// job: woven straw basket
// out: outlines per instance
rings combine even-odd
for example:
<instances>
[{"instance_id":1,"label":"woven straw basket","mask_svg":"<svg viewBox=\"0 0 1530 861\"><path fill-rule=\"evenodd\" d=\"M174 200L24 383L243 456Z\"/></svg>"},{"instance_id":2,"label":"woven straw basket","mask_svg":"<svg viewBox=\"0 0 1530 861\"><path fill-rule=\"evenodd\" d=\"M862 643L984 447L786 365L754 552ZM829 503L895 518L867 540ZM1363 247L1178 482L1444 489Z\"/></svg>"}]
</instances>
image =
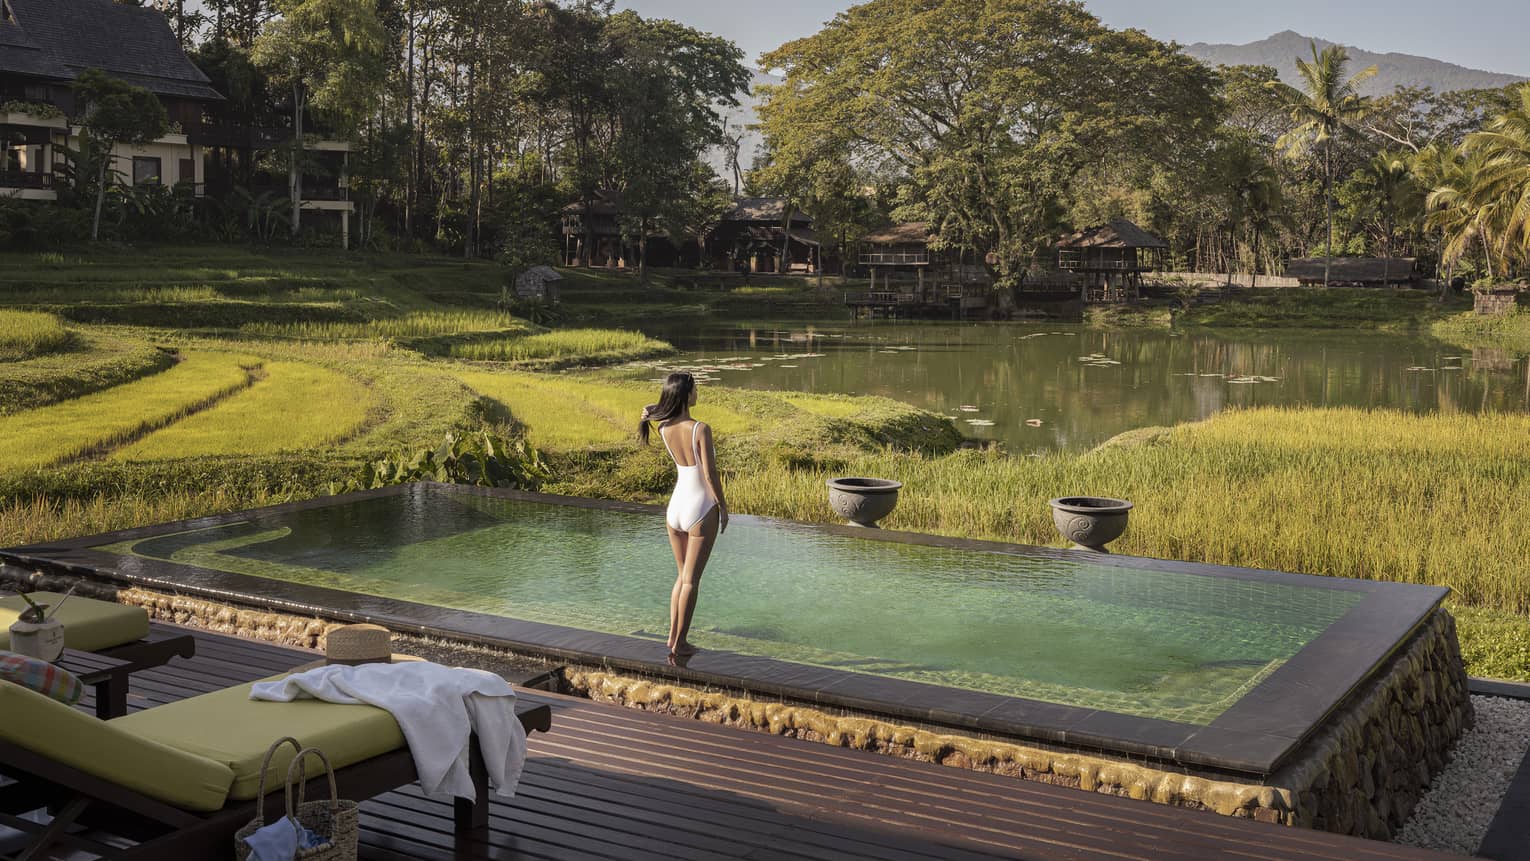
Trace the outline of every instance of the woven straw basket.
<instances>
[{"instance_id":1,"label":"woven straw basket","mask_svg":"<svg viewBox=\"0 0 1530 861\"><path fill-rule=\"evenodd\" d=\"M249 861L252 853L245 839L266 825L265 818L266 777L272 757L279 748L289 743L298 751L290 763L284 788L285 813L311 832L329 840L328 844L311 849L300 849L295 857L301 861L355 861L358 856L359 823L357 802L339 799L334 771L325 755L317 748L304 748L293 738L285 737L272 744L263 760L255 818L235 834L235 847L238 861ZM304 801L303 764L309 754L317 756L323 764L330 788L330 799L326 801ZM293 797L294 783L296 787L296 805Z\"/></svg>"}]
</instances>

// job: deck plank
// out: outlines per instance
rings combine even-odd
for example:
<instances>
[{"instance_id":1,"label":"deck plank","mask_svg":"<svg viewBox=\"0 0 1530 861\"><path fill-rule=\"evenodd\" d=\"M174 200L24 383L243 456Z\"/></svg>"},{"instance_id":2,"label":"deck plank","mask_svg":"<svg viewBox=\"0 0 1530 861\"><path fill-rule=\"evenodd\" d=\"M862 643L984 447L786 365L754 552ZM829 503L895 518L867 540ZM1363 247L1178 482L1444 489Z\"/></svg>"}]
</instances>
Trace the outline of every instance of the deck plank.
<instances>
[{"instance_id":1,"label":"deck plank","mask_svg":"<svg viewBox=\"0 0 1530 861\"><path fill-rule=\"evenodd\" d=\"M515 799L494 801L488 829L473 835L466 852L455 851L451 807L408 787L363 802L361 856L369 861L498 859L802 859L806 861L989 861L994 858L1045 861L1144 861L1219 858L1247 861L1441 861L1455 856L1089 793L608 706L528 689L521 696L553 707L553 732L533 735L520 791ZM314 660L314 653L156 623L152 639L192 632L197 638L197 657L133 675L128 707L138 710L271 675Z\"/></svg>"}]
</instances>

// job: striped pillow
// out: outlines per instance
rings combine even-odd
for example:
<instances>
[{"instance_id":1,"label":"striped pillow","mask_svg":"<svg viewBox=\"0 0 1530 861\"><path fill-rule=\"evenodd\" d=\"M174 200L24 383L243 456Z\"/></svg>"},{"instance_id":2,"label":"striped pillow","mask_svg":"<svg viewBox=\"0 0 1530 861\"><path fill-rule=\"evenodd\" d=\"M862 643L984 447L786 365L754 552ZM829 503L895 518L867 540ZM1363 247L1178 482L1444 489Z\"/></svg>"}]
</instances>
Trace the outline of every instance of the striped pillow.
<instances>
[{"instance_id":1,"label":"striped pillow","mask_svg":"<svg viewBox=\"0 0 1530 861\"><path fill-rule=\"evenodd\" d=\"M64 669L42 660L6 651L0 651L0 679L14 683L50 697L67 705L72 705L80 700L84 692L83 685L75 675Z\"/></svg>"}]
</instances>

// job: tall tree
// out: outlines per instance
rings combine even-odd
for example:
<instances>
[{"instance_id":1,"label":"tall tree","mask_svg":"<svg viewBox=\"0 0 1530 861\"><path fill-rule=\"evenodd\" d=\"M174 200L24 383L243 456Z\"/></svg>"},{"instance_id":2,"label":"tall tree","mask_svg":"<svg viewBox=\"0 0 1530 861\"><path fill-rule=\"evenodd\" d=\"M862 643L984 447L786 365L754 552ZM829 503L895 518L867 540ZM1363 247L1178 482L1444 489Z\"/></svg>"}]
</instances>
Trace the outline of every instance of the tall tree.
<instances>
[{"instance_id":1,"label":"tall tree","mask_svg":"<svg viewBox=\"0 0 1530 861\"><path fill-rule=\"evenodd\" d=\"M776 171L809 175L813 164L826 159L895 178L903 218L932 222L936 246L972 249L979 259L994 260L999 283L1012 284L1058 230L1057 214L1081 169L1128 147L1153 159L1190 138L1207 136L1214 121L1213 72L1183 53L1135 31L1111 32L1077 3L1050 0L872 0L841 13L818 34L784 45L761 58L764 67L785 69L785 83L766 89L760 116Z\"/></svg>"},{"instance_id":2,"label":"tall tree","mask_svg":"<svg viewBox=\"0 0 1530 861\"><path fill-rule=\"evenodd\" d=\"M1261 240L1281 221L1284 204L1278 173L1259 148L1246 141L1234 141L1221 153L1220 180L1226 196L1229 223L1235 252L1238 234L1248 237L1251 247L1251 283L1256 286L1260 263ZM1233 265L1228 267L1228 283L1231 284Z\"/></svg>"},{"instance_id":3,"label":"tall tree","mask_svg":"<svg viewBox=\"0 0 1530 861\"><path fill-rule=\"evenodd\" d=\"M372 105L383 79L384 35L377 13L377 0L275 0L281 17L269 23L256 41L253 58L269 73L274 84L288 88L292 99L293 138L290 147L289 192L291 203L291 232L295 237L301 229L301 185L304 162L304 121L310 107L324 113L344 131L354 127L357 119Z\"/></svg>"},{"instance_id":4,"label":"tall tree","mask_svg":"<svg viewBox=\"0 0 1530 861\"><path fill-rule=\"evenodd\" d=\"M165 16L183 50L190 51L195 47L197 34L208 21L208 15L193 2L186 0L154 0L153 7Z\"/></svg>"},{"instance_id":5,"label":"tall tree","mask_svg":"<svg viewBox=\"0 0 1530 861\"><path fill-rule=\"evenodd\" d=\"M1463 144L1463 152L1482 157L1481 167L1476 176L1471 195L1473 203L1485 212L1491 209L1494 214L1488 219L1504 274L1508 274L1512 262L1530 262L1530 84L1524 84L1519 89L1519 103L1487 124L1484 130L1470 135Z\"/></svg>"},{"instance_id":6,"label":"tall tree","mask_svg":"<svg viewBox=\"0 0 1530 861\"><path fill-rule=\"evenodd\" d=\"M274 17L273 0L208 0L203 5L211 10L210 14L214 39L224 39L246 50L250 50L265 24Z\"/></svg>"},{"instance_id":7,"label":"tall tree","mask_svg":"<svg viewBox=\"0 0 1530 861\"><path fill-rule=\"evenodd\" d=\"M538 6L530 60L534 76L537 102L560 116L566 150L565 175L580 202L584 235L577 262L582 265L589 264L595 243L593 206L597 193L609 178L609 151L601 144L610 139L610 118L614 112L617 98L611 74L617 63L617 51L610 41L604 25L612 7L611 0L580 0L567 8L548 3Z\"/></svg>"},{"instance_id":8,"label":"tall tree","mask_svg":"<svg viewBox=\"0 0 1530 861\"><path fill-rule=\"evenodd\" d=\"M616 129L613 144L613 174L623 194L627 217L635 222L640 276L646 278L648 237L661 220L686 221L684 198L707 191L697 185L697 164L705 149L723 142L719 108L738 105L737 95L748 85L749 72L741 63L743 54L733 43L666 20L646 20L627 10L606 21L607 36L621 61L612 71Z\"/></svg>"},{"instance_id":9,"label":"tall tree","mask_svg":"<svg viewBox=\"0 0 1530 861\"><path fill-rule=\"evenodd\" d=\"M1358 189L1362 205L1356 214L1371 238L1373 248L1385 257L1397 256L1400 248L1408 245L1416 225L1422 224L1424 196L1414 177L1412 159L1403 153L1384 151L1374 155L1350 181Z\"/></svg>"},{"instance_id":10,"label":"tall tree","mask_svg":"<svg viewBox=\"0 0 1530 861\"><path fill-rule=\"evenodd\" d=\"M86 161L96 166L96 197L90 238L97 241L106 189L113 173L114 150L119 145L144 145L162 136L168 131L168 119L164 108L156 96L144 88L132 86L97 69L88 69L76 77L73 87L76 98L82 106L82 151Z\"/></svg>"},{"instance_id":11,"label":"tall tree","mask_svg":"<svg viewBox=\"0 0 1530 861\"><path fill-rule=\"evenodd\" d=\"M1270 82L1270 88L1280 94L1289 111L1295 128L1280 139L1280 145L1293 155L1315 150L1321 154L1326 222L1325 243L1324 286L1329 287L1333 252L1333 201L1335 141L1341 135L1355 133L1368 108L1367 100L1358 93L1358 85L1376 75L1378 70L1373 66L1347 78L1349 57L1345 47L1334 45L1319 52L1315 42L1311 43L1312 60L1297 58L1297 69L1303 83L1302 91L1280 82Z\"/></svg>"}]
</instances>

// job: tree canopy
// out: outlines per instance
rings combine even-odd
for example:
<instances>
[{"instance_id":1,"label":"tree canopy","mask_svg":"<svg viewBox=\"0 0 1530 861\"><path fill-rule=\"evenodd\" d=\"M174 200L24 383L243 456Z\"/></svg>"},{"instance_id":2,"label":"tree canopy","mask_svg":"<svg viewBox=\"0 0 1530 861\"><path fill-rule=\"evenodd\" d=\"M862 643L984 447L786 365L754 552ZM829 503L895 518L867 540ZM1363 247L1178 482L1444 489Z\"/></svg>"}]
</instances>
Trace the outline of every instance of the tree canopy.
<instances>
[{"instance_id":1,"label":"tree canopy","mask_svg":"<svg viewBox=\"0 0 1530 861\"><path fill-rule=\"evenodd\" d=\"M851 169L894 184L899 217L929 221L938 244L991 255L1001 275L1008 277L1054 238L1075 180L1090 165L1114 157L1142 162L1173 159L1177 148L1209 134L1215 119L1214 74L1201 63L1137 31L1111 31L1077 4L1058 0L873 0L840 14L818 34L785 45L761 58L765 66L785 70L785 83L766 90L760 117L772 160L762 168L762 185L807 192Z\"/></svg>"}]
</instances>

